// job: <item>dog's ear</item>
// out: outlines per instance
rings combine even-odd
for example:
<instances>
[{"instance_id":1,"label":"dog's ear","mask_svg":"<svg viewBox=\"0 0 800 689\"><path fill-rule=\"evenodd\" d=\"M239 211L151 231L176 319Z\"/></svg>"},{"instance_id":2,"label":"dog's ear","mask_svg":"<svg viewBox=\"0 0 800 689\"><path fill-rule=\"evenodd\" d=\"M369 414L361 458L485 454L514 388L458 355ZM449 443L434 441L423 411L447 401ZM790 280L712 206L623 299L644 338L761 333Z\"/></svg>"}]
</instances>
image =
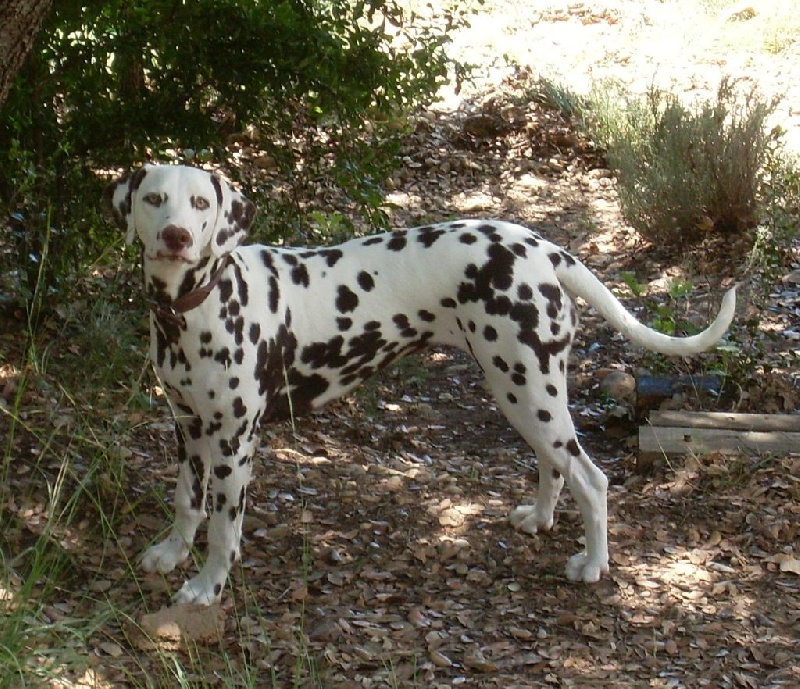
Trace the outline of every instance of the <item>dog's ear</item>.
<instances>
[{"instance_id":1,"label":"dog's ear","mask_svg":"<svg viewBox=\"0 0 800 689\"><path fill-rule=\"evenodd\" d=\"M121 228L126 230L126 244L131 245L136 237L136 232L134 206L137 191L147 173L147 166L143 166L135 171L124 176L114 181L106 188L104 196L110 205L114 218Z\"/></svg>"},{"instance_id":2,"label":"dog's ear","mask_svg":"<svg viewBox=\"0 0 800 689\"><path fill-rule=\"evenodd\" d=\"M221 256L229 253L239 245L244 239L253 222L255 214L255 206L238 191L232 188L230 184L215 173L211 173L211 179L217 195L218 209L214 235L211 242L212 253L216 256Z\"/></svg>"}]
</instances>

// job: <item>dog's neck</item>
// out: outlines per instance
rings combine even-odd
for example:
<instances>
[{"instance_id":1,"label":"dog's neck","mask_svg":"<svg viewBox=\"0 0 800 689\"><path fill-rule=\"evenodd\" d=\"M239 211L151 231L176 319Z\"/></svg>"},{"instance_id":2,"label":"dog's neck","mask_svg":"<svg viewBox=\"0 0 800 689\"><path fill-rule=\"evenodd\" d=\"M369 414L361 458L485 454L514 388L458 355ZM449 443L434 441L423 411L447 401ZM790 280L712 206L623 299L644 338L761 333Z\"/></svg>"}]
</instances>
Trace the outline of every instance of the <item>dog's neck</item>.
<instances>
[{"instance_id":1,"label":"dog's neck","mask_svg":"<svg viewBox=\"0 0 800 689\"><path fill-rule=\"evenodd\" d=\"M209 255L194 264L186 264L175 261L155 260L143 257L144 283L147 298L157 303L167 305L209 282L211 278L228 257L216 258Z\"/></svg>"}]
</instances>

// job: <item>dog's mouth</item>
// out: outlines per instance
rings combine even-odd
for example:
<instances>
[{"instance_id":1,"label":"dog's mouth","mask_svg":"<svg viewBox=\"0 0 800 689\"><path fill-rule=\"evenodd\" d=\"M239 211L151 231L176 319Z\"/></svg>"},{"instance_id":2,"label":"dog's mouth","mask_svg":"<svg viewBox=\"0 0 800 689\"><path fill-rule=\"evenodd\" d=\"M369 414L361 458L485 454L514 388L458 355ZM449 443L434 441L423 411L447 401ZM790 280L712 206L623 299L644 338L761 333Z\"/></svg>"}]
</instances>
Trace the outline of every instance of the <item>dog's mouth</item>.
<instances>
[{"instance_id":1,"label":"dog's mouth","mask_svg":"<svg viewBox=\"0 0 800 689\"><path fill-rule=\"evenodd\" d=\"M180 263L189 264L193 262L180 253L177 253L160 250L153 254L146 254L147 260L154 261L158 261L170 263Z\"/></svg>"}]
</instances>

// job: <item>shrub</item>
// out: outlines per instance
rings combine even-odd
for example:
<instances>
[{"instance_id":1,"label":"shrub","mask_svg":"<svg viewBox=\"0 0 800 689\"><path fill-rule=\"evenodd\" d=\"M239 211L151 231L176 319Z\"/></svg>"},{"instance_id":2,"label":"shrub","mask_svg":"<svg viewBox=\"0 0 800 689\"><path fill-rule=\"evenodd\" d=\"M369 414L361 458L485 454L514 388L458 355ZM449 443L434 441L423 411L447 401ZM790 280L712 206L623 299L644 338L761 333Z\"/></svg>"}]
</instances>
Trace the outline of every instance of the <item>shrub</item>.
<instances>
[{"instance_id":1,"label":"shrub","mask_svg":"<svg viewBox=\"0 0 800 689\"><path fill-rule=\"evenodd\" d=\"M290 119L299 115L307 122L322 125L362 122L370 107L388 115L429 101L448 73L449 62L443 52L445 23L454 19L445 12L440 23L407 24L394 0L355 2L348 0L199 0L189 3L148 0L85 3L69 0L57 3L40 35L35 58L28 62L4 111L2 129L45 157L54 153L65 140L79 156L88 152L114 162L141 159L149 146L156 155L167 147L184 146L197 150L226 144L226 136L253 122L270 122L274 128L286 130Z\"/></svg>"},{"instance_id":2,"label":"shrub","mask_svg":"<svg viewBox=\"0 0 800 689\"><path fill-rule=\"evenodd\" d=\"M70 295L76 279L92 268L94 262L120 235L106 219L100 200L104 183L80 161L61 159L50 167L36 166L31 153L13 146L7 155L5 177L12 191L5 204L8 210L7 225L0 242L0 307L26 308L30 325L36 325L42 312L46 312Z\"/></svg>"},{"instance_id":3,"label":"shrub","mask_svg":"<svg viewBox=\"0 0 800 689\"><path fill-rule=\"evenodd\" d=\"M37 37L37 43L0 113L0 218L13 214L24 252L0 245L0 268L29 287L40 279L33 257L65 228L62 247L71 261L52 264L48 286L61 289L73 265L88 266L113 240L97 229L85 209L100 207L100 192L88 187L92 169L101 166L125 167L149 159L213 162L227 168L253 198L262 195L262 229L273 239L298 232L309 209L331 200L318 192L332 186L347 207L347 216L360 214L378 225L383 218L380 182L397 160L394 155L406 114L430 102L444 81L463 72L444 53L450 25L466 20L462 10L442 10L412 22L394 0L198 0L191 2L152 0L89 2L58 0ZM254 161L267 157L273 162L268 176ZM281 183L282 194L269 194L266 190ZM259 134L246 140L240 135L248 129Z\"/></svg>"},{"instance_id":4,"label":"shrub","mask_svg":"<svg viewBox=\"0 0 800 689\"><path fill-rule=\"evenodd\" d=\"M767 120L777 106L777 99L767 102L761 100L754 87L744 91L736 81L726 79L721 82L714 99L688 109L677 96L652 88L642 100L626 98L618 88L608 86L595 92L590 99L591 105L585 116L592 135L606 150L609 164L616 175L623 215L638 232L651 241L678 245L700 239L708 231L731 233L755 226L759 220L759 194L764 178L763 166L780 133L767 127Z\"/></svg>"}]
</instances>

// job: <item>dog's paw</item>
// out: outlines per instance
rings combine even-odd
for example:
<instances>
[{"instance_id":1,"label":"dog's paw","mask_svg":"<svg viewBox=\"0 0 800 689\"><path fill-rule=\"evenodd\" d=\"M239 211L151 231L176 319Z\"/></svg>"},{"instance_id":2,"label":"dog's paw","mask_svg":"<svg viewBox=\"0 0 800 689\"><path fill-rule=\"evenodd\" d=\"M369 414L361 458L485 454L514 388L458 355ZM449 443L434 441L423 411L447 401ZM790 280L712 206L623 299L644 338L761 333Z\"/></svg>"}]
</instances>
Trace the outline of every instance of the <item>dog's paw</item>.
<instances>
[{"instance_id":1,"label":"dog's paw","mask_svg":"<svg viewBox=\"0 0 800 689\"><path fill-rule=\"evenodd\" d=\"M208 573L203 569L198 575L191 579L186 581L181 588L173 597L174 604L188 604L209 606L220 601L225 578L224 573L221 579L212 573Z\"/></svg>"},{"instance_id":2,"label":"dog's paw","mask_svg":"<svg viewBox=\"0 0 800 689\"><path fill-rule=\"evenodd\" d=\"M609 571L608 560L595 560L590 558L588 554L584 551L573 556L569 559L566 568L566 576L571 581L582 581L586 583L593 583L599 581L602 574Z\"/></svg>"},{"instance_id":3,"label":"dog's paw","mask_svg":"<svg viewBox=\"0 0 800 689\"><path fill-rule=\"evenodd\" d=\"M509 516L509 520L514 528L527 534L534 535L541 531L549 531L553 528L554 518L552 510L545 514L540 514L536 505L521 505L512 510Z\"/></svg>"},{"instance_id":4,"label":"dog's paw","mask_svg":"<svg viewBox=\"0 0 800 689\"><path fill-rule=\"evenodd\" d=\"M147 549L141 559L141 567L148 572L152 572L157 571L161 573L166 573L171 571L188 557L189 553L189 547L180 535L173 533L161 542Z\"/></svg>"}]
</instances>

